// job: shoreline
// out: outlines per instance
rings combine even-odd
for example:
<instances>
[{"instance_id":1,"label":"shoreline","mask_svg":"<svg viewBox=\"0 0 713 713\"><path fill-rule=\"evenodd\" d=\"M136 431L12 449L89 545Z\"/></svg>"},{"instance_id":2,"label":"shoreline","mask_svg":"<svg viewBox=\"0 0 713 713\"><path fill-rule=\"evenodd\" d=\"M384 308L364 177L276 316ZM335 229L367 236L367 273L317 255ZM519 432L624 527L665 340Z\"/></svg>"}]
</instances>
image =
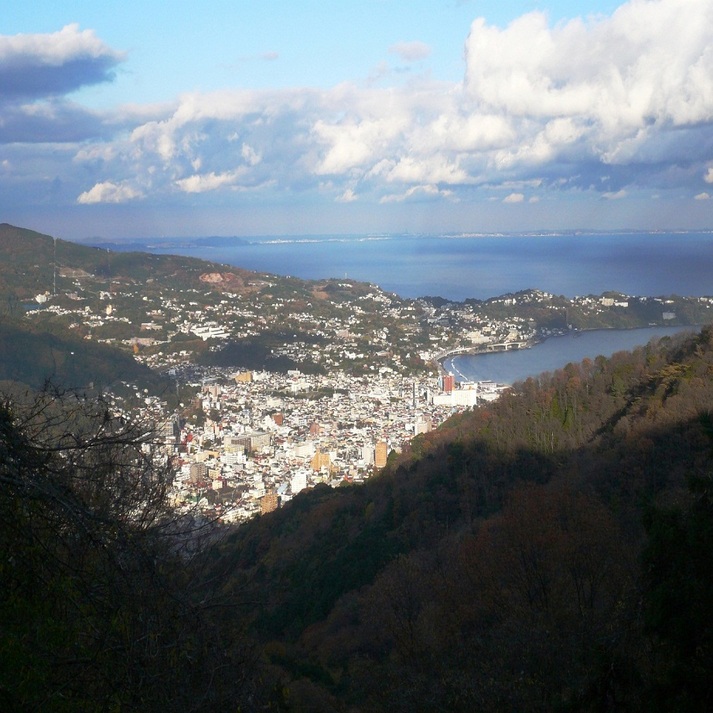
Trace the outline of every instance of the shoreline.
<instances>
[{"instance_id":1,"label":"shoreline","mask_svg":"<svg viewBox=\"0 0 713 713\"><path fill-rule=\"evenodd\" d=\"M568 330L547 335L541 335L522 342L505 342L490 346L486 345L455 349L439 354L434 360L439 376L455 372L457 383L464 383L473 381L457 369L451 363L451 371L447 371L444 366L444 361L462 356L476 356L488 354L523 351L546 342L551 338L565 337L570 336L574 338L597 332L608 333L631 333L646 330L665 330L674 333L687 331L698 332L704 325L650 325L627 328L605 328L600 327ZM519 344L517 348L506 348L506 344ZM622 347L623 350L630 350L640 345L635 345L631 347ZM658 337L654 334L648 340Z\"/></svg>"},{"instance_id":2,"label":"shoreline","mask_svg":"<svg viewBox=\"0 0 713 713\"><path fill-rule=\"evenodd\" d=\"M537 337L519 342L506 342L490 343L481 347L475 346L464 348L460 348L448 351L437 356L433 359L440 373L447 373L442 365L446 360L461 356L476 356L482 354L503 353L528 349L542 343L551 336L565 336L567 333L550 335L543 337ZM508 346L512 344L523 345L512 348Z\"/></svg>"}]
</instances>

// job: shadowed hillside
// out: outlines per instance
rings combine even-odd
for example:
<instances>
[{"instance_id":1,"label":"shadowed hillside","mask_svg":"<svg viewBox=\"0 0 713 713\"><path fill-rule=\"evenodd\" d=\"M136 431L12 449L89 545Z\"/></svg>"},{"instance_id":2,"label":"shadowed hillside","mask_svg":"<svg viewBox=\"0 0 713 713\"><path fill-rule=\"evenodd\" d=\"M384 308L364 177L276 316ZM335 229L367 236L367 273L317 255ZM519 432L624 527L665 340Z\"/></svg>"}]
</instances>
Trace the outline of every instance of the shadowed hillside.
<instances>
[{"instance_id":1,"label":"shadowed hillside","mask_svg":"<svg viewBox=\"0 0 713 713\"><path fill-rule=\"evenodd\" d=\"M713 627L710 622L713 571L713 328L665 339L631 351L586 361L520 383L494 403L454 416L436 431L418 437L379 474L363 485L305 490L281 509L234 529L218 530L190 515L178 520L169 505L172 468L147 425L114 418L104 403L47 390L31 397L0 396L0 703L7 710L94 711L238 710L313 711L709 711L713 703ZM33 384L44 371L98 382L131 374L133 360L76 336L35 332L2 322L3 377ZM22 234L40 251L53 247L48 237ZM22 275L5 265L7 280L21 282ZM88 261L71 265L90 274Z\"/></svg>"},{"instance_id":2,"label":"shadowed hillside","mask_svg":"<svg viewBox=\"0 0 713 713\"><path fill-rule=\"evenodd\" d=\"M212 556L216 573L224 572L224 596L244 601L248 625L264 642L271 671L301 704L325 710L429 710L671 710L705 710L711 695L704 673L712 663L711 630L698 597L710 598L702 583L713 583L713 569L706 558L684 565L710 536L713 435L713 336L709 328L696 337L663 340L632 352L580 364L521 384L499 402L453 419L437 432L422 437L388 469L362 487L319 488L299 496L282 510L238 529ZM663 616L676 602L676 626ZM697 649L681 632L696 632Z\"/></svg>"},{"instance_id":3,"label":"shadowed hillside","mask_svg":"<svg viewBox=\"0 0 713 713\"><path fill-rule=\"evenodd\" d=\"M38 331L25 325L0 323L0 381L14 381L38 388L47 380L73 388L87 387L91 384L95 388L108 387L120 380L148 385L154 389L160 386L163 380L146 367L135 361L130 354L107 346L86 341L70 335L65 336Z\"/></svg>"}]
</instances>

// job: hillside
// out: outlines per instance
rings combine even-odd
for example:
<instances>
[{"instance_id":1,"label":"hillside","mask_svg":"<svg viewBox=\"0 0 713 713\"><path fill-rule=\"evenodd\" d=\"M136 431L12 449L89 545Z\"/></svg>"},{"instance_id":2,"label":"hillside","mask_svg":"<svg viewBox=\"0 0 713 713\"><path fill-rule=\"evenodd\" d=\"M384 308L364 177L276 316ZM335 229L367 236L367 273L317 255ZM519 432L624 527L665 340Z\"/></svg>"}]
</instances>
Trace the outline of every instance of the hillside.
<instances>
[{"instance_id":1,"label":"hillside","mask_svg":"<svg viewBox=\"0 0 713 713\"><path fill-rule=\"evenodd\" d=\"M107 249L82 245L7 224L0 224L0 253L4 257L0 269L0 295L12 295L21 300L34 298L36 294L70 287L78 281L86 281L98 288L110 289L112 284L140 284L150 291L152 282L170 280L175 287L200 288L207 283L200 277L216 267L205 261L177 256L158 256L143 252L117 252ZM255 274L235 268L230 276L230 287L237 290L246 289L246 284Z\"/></svg>"},{"instance_id":2,"label":"hillside","mask_svg":"<svg viewBox=\"0 0 713 713\"><path fill-rule=\"evenodd\" d=\"M0 381L15 381L37 388L49 380L60 386L75 388L91 386L98 389L108 387L119 381L136 383L150 388L153 392L165 390L167 386L161 378L149 369L135 361L129 354L105 345L88 342L71 335L55 334L37 330L31 326L0 322Z\"/></svg>"},{"instance_id":3,"label":"hillside","mask_svg":"<svg viewBox=\"0 0 713 713\"><path fill-rule=\"evenodd\" d=\"M415 350L429 344L435 328L421 321L422 310L367 283L333 279L311 281L247 271L237 267L184 257L86 247L4 224L0 228L0 319L11 320L19 329L31 322L38 331L100 342L134 355L142 364L164 370L188 362L278 371L297 368L310 373L323 373L328 367L363 373L382 366L408 373L428 368Z\"/></svg>"},{"instance_id":4,"label":"hillside","mask_svg":"<svg viewBox=\"0 0 713 713\"><path fill-rule=\"evenodd\" d=\"M525 383L491 406L458 416L436 432L417 438L412 449L362 487L325 488L302 494L285 508L238 529L211 557L227 598L244 603L245 623L265 645L270 670L290 692L295 709L348 710L672 710L706 710L712 699L706 676L713 662L712 633L703 602L710 602L713 568L704 548L713 544L711 487L713 446L713 331L706 329L701 334L578 365Z\"/></svg>"},{"instance_id":5,"label":"hillside","mask_svg":"<svg viewBox=\"0 0 713 713\"><path fill-rule=\"evenodd\" d=\"M0 226L0 319L9 320L20 330L31 324L35 332L99 343L120 350L144 365L163 372L188 364L285 372L296 369L309 374L344 374L369 377L376 373L411 377L435 372L435 361L449 352L485 349L511 342L526 344L572 329L621 328L656 325L697 325L710 323L713 297L644 296L630 297L613 293L569 299L534 289L481 301L451 302L436 298L407 300L381 290L378 286L347 279L304 280L243 270L237 267L192 258L83 246L5 224Z\"/></svg>"},{"instance_id":6,"label":"hillside","mask_svg":"<svg viewBox=\"0 0 713 713\"><path fill-rule=\"evenodd\" d=\"M320 487L300 493L285 507L232 530L215 530L190 517L178 521L169 506L170 465L159 450L151 456L150 429L113 416L103 403L46 393L31 401L0 400L0 572L0 702L6 710L125 710L430 711L709 711L711 704L713 573L713 328L688 337L668 338L629 353L587 361L520 384L498 402L455 417L421 439L364 486Z\"/></svg>"}]
</instances>

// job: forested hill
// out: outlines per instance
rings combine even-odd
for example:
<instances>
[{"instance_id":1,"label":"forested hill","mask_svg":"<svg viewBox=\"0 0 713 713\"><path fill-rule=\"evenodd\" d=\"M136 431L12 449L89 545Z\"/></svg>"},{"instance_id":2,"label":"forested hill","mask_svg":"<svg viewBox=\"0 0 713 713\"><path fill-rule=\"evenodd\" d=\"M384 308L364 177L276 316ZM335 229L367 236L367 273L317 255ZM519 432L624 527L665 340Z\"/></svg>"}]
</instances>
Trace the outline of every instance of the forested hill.
<instances>
[{"instance_id":1,"label":"forested hill","mask_svg":"<svg viewBox=\"0 0 713 713\"><path fill-rule=\"evenodd\" d=\"M437 431L418 437L385 471L360 486L322 487L301 493L284 507L228 533L203 551L198 545L205 523L177 518L170 504L171 463L159 451L151 456L151 429L116 416L102 402L47 390L26 403L5 394L0 398L0 708L3 710L81 711L708 711L713 709L713 328L528 379L494 403L452 418ZM114 268L140 292L157 267L176 266L176 281L200 279L206 264L179 258L127 257L126 269ZM30 285L18 267L23 261L0 265L0 284ZM100 276L105 253L81 253L98 261L91 270L72 264L68 282L82 269L92 282ZM51 237L22 234L36 243L37 254L54 248ZM4 332L3 349L25 344L20 333ZM51 342L63 360L80 341ZM127 279L134 258L139 273Z\"/></svg>"},{"instance_id":2,"label":"forested hill","mask_svg":"<svg viewBox=\"0 0 713 713\"><path fill-rule=\"evenodd\" d=\"M521 384L493 405L453 418L438 431L418 438L411 449L363 487L321 488L300 495L280 511L243 526L212 554L215 575L222 578L225 596L244 604L244 625L264 643L270 672L289 695L295 710L452 710L710 710L712 669L713 543L713 332L707 328L696 336L666 339L631 352L584 362Z\"/></svg>"},{"instance_id":3,"label":"forested hill","mask_svg":"<svg viewBox=\"0 0 713 713\"><path fill-rule=\"evenodd\" d=\"M362 486L320 487L301 493L284 507L214 539L220 533L191 518L177 518L170 504L171 463L153 447L146 425L115 417L102 401L50 391L0 401L0 709L16 711L335 711L352 713L434 711L707 711L713 708L713 559L713 329L578 365L524 383L494 404L450 420Z\"/></svg>"},{"instance_id":4,"label":"forested hill","mask_svg":"<svg viewBox=\"0 0 713 713\"><path fill-rule=\"evenodd\" d=\"M138 284L149 293L154 282L167 282L176 287L205 287L199 276L215 266L207 261L174 255L154 255L143 252L116 252L103 248L91 247L59 239L30 230L3 223L0 227L0 296L6 303L9 296L19 300L32 299L36 294L52 290L54 286L65 288L80 280L90 283L97 289L109 289L112 281L118 284ZM232 288L238 289L244 279L256 274L234 267ZM0 304L0 308L7 311L7 304Z\"/></svg>"}]
</instances>

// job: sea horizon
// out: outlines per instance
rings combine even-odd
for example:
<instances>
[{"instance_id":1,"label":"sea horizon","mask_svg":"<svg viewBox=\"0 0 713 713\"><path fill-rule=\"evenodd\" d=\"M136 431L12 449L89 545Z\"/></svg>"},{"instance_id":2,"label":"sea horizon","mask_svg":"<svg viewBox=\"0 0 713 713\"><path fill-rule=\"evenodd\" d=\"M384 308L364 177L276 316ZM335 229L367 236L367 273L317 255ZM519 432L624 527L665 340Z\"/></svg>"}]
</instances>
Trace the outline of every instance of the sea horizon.
<instances>
[{"instance_id":1,"label":"sea horizon","mask_svg":"<svg viewBox=\"0 0 713 713\"><path fill-rule=\"evenodd\" d=\"M84 243L115 250L142 250L157 254L178 254L265 273L308 279L348 278L373 284L405 298L438 297L454 301L491 298L532 288L567 297L614 292L631 296L713 296L713 230L648 231L636 230L608 231L542 231L495 233L378 233L302 235L209 236L189 238L162 237L114 242L90 241Z\"/></svg>"},{"instance_id":2,"label":"sea horizon","mask_svg":"<svg viewBox=\"0 0 713 713\"><path fill-rule=\"evenodd\" d=\"M621 235L687 235L692 234L713 235L713 227L696 229L686 228L650 229L640 228L614 228L610 229L592 228L513 230L495 231L440 231L414 232L410 231L320 232L224 234L162 235L127 236L116 238L105 238L101 236L88 236L72 238L71 242L99 247L110 245L173 243L184 247L192 242L203 245L211 241L235 241L247 243L296 242L342 242L370 240L417 239L427 238L452 239L514 237L545 237Z\"/></svg>"}]
</instances>

